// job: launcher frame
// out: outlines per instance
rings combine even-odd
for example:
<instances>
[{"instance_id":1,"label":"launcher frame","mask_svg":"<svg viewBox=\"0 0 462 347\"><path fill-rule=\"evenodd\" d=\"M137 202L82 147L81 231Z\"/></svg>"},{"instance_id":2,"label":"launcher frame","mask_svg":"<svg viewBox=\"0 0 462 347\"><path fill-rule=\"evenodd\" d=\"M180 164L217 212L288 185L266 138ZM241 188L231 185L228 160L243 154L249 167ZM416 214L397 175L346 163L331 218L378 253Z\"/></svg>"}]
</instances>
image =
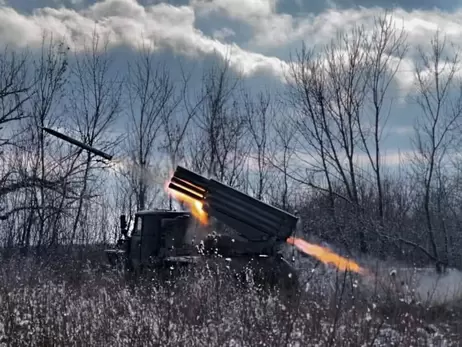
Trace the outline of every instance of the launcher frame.
<instances>
[{"instance_id":1,"label":"launcher frame","mask_svg":"<svg viewBox=\"0 0 462 347\"><path fill-rule=\"evenodd\" d=\"M271 240L283 242L292 235L296 227L298 221L298 217L261 201L213 179L209 179L191 171L181 166L177 166L169 184L168 188L200 201L203 206L203 210L208 214L232 228L243 237L250 241L267 241Z\"/></svg>"}]
</instances>

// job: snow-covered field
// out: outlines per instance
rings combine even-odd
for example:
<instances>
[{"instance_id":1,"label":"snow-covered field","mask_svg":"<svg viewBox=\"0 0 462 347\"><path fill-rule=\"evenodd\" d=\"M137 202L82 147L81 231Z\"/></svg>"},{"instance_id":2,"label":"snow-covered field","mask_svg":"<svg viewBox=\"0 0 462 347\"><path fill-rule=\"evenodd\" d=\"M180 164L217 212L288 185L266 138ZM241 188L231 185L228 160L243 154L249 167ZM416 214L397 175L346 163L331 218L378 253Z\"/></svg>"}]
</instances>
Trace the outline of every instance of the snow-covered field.
<instances>
[{"instance_id":1,"label":"snow-covered field","mask_svg":"<svg viewBox=\"0 0 462 347\"><path fill-rule=\"evenodd\" d=\"M264 293L255 288L239 288L226 278L211 276L207 271L189 275L169 286L160 286L154 281L134 283L125 281L121 275L87 268L76 270L70 264L59 263L45 269L33 261L8 261L4 260L0 272L0 346L234 346L457 346L460 338L456 333L462 329L457 296L443 305L436 300L431 303L406 299L407 293L396 293L382 286L380 290L356 275L347 275L322 268L307 271L302 278L304 291L299 299L290 301L274 293ZM387 274L381 274L383 280ZM391 283L387 278L384 283ZM429 276L420 278L428 280Z\"/></svg>"}]
</instances>

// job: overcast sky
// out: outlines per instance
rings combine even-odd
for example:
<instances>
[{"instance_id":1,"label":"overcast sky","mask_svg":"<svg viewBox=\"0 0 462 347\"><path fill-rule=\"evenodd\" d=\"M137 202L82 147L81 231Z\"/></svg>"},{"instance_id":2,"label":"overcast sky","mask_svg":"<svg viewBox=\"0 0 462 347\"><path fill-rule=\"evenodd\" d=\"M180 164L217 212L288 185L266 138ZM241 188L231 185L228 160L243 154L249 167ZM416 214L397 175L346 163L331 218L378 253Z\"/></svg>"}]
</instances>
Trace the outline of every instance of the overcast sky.
<instances>
[{"instance_id":1,"label":"overcast sky","mask_svg":"<svg viewBox=\"0 0 462 347\"><path fill-rule=\"evenodd\" d=\"M136 48L142 35L157 46L160 52L170 51L180 56L187 57L200 61L214 51L224 56L229 51L233 67L242 71L249 77L257 75L264 76L274 82L280 80L290 52L299 47L302 40L309 45L327 43L339 29L347 29L356 24L363 23L366 27L371 25L373 16L377 15L385 8L394 9L396 19L402 21L412 44L426 43L436 28L442 29L450 39L458 43L462 41L462 11L458 9L462 1L436 0L403 0L392 3L385 0L189 0L171 0L167 2L152 0L103 0L95 2L88 0L0 0L0 44L27 45L39 45L41 40L41 29L52 30L55 34L76 39L90 37L95 27L101 32L110 33L114 43ZM398 149L402 151L409 150L409 129L417 112L415 103L404 104L395 103L388 129L386 145L391 160ZM390 96L402 101L408 87L412 82L412 62L405 62L398 76L398 87Z\"/></svg>"}]
</instances>

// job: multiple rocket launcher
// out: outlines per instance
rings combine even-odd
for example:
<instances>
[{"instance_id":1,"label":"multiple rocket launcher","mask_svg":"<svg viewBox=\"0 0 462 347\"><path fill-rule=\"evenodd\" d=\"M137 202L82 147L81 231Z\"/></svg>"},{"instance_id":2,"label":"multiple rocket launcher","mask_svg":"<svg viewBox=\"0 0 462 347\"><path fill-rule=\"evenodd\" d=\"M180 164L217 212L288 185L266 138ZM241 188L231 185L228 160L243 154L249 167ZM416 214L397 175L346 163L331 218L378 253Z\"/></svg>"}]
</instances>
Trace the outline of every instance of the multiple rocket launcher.
<instances>
[{"instance_id":1,"label":"multiple rocket launcher","mask_svg":"<svg viewBox=\"0 0 462 347\"><path fill-rule=\"evenodd\" d=\"M303 240L293 237L298 220L296 216L249 196L213 179L208 179L178 165L169 183L168 188L198 203L202 211L232 228L241 236L251 242L271 243L275 245L287 242L295 246L303 252L310 255L327 264L332 264L344 271L351 271L365 273L363 269L357 264L334 253L330 250L319 246L310 244ZM63 140L75 145L107 160L112 160L113 156L63 134L50 128L42 127L43 130Z\"/></svg>"}]
</instances>

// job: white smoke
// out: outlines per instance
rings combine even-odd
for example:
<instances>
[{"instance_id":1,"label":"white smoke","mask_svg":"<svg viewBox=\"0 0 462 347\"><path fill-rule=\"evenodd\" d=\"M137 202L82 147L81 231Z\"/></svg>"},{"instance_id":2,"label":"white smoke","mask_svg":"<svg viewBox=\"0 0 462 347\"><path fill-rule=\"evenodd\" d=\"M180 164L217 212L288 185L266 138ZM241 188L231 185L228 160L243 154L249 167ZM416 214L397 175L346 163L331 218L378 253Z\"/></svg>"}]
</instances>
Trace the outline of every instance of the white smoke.
<instances>
[{"instance_id":1,"label":"white smoke","mask_svg":"<svg viewBox=\"0 0 462 347\"><path fill-rule=\"evenodd\" d=\"M410 279L410 286L416 299L423 304L426 304L431 306L438 305L449 305L461 300L462 300L462 272L456 269L448 269L444 274L437 274L434 269L420 269L420 271L415 271L415 273Z\"/></svg>"},{"instance_id":2,"label":"white smoke","mask_svg":"<svg viewBox=\"0 0 462 347\"><path fill-rule=\"evenodd\" d=\"M394 300L421 305L425 307L444 306L452 305L462 300L462 272L456 269L449 269L444 273L438 274L434 268L421 268L401 266L392 266L383 264L374 268L371 265L372 275L363 277L361 281L364 288L369 294L378 294L383 297Z\"/></svg>"}]
</instances>

